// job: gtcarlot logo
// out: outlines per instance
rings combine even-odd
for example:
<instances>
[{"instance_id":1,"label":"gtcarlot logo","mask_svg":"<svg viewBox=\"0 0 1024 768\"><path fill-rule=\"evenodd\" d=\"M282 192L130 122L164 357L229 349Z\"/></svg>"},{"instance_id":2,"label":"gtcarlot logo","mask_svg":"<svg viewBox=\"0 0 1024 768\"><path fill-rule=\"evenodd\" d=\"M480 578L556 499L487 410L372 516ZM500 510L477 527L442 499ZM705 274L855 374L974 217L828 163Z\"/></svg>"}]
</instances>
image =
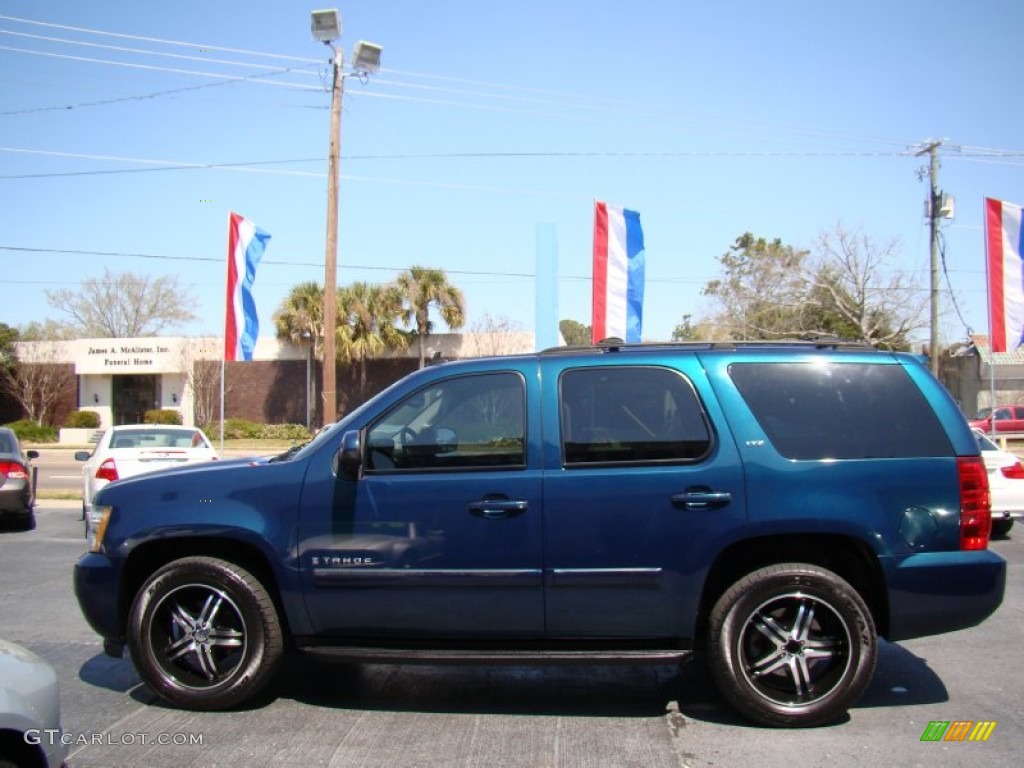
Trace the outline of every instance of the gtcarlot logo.
<instances>
[{"instance_id":1,"label":"gtcarlot logo","mask_svg":"<svg viewBox=\"0 0 1024 768\"><path fill-rule=\"evenodd\" d=\"M997 725L997 721L931 721L922 734L920 741L987 741Z\"/></svg>"},{"instance_id":2,"label":"gtcarlot logo","mask_svg":"<svg viewBox=\"0 0 1024 768\"><path fill-rule=\"evenodd\" d=\"M117 746L152 745L199 746L203 745L203 733L164 733L128 732L117 734L105 733L75 734L53 729L28 729L24 735L25 742L34 745L50 745L61 744L65 746Z\"/></svg>"}]
</instances>

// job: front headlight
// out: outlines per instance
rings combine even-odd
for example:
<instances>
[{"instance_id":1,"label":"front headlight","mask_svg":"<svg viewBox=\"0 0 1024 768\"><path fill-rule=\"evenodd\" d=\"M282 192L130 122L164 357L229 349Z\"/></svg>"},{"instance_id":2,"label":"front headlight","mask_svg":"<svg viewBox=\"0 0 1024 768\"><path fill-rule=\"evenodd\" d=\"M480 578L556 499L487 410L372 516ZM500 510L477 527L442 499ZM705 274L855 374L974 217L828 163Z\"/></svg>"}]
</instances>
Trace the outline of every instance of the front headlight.
<instances>
[{"instance_id":1,"label":"front headlight","mask_svg":"<svg viewBox=\"0 0 1024 768\"><path fill-rule=\"evenodd\" d=\"M102 542L105 532L113 507L109 506L92 505L89 510L89 551L95 553L99 552L102 546Z\"/></svg>"}]
</instances>

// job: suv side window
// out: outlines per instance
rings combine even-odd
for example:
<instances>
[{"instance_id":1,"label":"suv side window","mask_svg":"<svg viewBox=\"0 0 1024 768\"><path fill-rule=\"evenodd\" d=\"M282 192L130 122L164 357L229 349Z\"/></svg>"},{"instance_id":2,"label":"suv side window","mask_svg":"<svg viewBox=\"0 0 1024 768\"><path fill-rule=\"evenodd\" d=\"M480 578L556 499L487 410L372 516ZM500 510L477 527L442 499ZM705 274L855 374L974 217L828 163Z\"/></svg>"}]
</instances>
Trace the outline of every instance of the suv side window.
<instances>
[{"instance_id":1,"label":"suv side window","mask_svg":"<svg viewBox=\"0 0 1024 768\"><path fill-rule=\"evenodd\" d=\"M691 383L677 371L660 367L616 366L571 369L564 372L560 379L560 412L563 458L566 465L586 465L604 463L670 461L694 461L706 455L710 448L711 438L705 414Z\"/></svg>"},{"instance_id":2,"label":"suv side window","mask_svg":"<svg viewBox=\"0 0 1024 768\"><path fill-rule=\"evenodd\" d=\"M525 384L521 375L513 371L463 376L440 381L410 395L369 426L367 431L368 469L386 471L432 469L508 468L525 466Z\"/></svg>"},{"instance_id":3,"label":"suv side window","mask_svg":"<svg viewBox=\"0 0 1024 768\"><path fill-rule=\"evenodd\" d=\"M730 376L777 451L787 458L799 460L940 457L952 455L952 446L940 423L922 393L900 365L776 363L737 363L729 367Z\"/></svg>"}]
</instances>

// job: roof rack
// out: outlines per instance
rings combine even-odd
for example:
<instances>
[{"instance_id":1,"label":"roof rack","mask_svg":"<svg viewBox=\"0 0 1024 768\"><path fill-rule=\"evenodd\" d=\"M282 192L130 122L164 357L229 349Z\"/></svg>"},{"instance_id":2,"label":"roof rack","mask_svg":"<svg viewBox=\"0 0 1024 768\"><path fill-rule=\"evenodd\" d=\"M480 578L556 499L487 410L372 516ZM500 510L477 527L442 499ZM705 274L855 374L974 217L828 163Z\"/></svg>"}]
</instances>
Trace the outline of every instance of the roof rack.
<instances>
[{"instance_id":1,"label":"roof rack","mask_svg":"<svg viewBox=\"0 0 1024 768\"><path fill-rule=\"evenodd\" d=\"M821 336L815 338L764 340L718 341L633 342L625 342L618 338L604 339L596 344L553 347L542 350L540 355L554 355L587 352L604 353L643 349L650 350L657 349L730 350L760 348L804 348L827 349L872 350L876 348L868 342Z\"/></svg>"}]
</instances>

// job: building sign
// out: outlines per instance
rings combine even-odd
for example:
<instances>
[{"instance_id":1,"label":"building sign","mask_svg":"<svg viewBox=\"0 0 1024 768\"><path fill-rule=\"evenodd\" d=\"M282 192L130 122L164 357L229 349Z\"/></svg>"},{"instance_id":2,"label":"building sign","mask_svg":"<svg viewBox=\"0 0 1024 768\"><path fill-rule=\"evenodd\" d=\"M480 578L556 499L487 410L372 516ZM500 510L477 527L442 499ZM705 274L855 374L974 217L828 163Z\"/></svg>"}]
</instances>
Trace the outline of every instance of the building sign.
<instances>
[{"instance_id":1,"label":"building sign","mask_svg":"<svg viewBox=\"0 0 1024 768\"><path fill-rule=\"evenodd\" d=\"M90 374L155 374L181 372L184 363L181 342L176 339L112 339L108 341L97 339L82 340L75 356L75 371L77 375Z\"/></svg>"}]
</instances>

